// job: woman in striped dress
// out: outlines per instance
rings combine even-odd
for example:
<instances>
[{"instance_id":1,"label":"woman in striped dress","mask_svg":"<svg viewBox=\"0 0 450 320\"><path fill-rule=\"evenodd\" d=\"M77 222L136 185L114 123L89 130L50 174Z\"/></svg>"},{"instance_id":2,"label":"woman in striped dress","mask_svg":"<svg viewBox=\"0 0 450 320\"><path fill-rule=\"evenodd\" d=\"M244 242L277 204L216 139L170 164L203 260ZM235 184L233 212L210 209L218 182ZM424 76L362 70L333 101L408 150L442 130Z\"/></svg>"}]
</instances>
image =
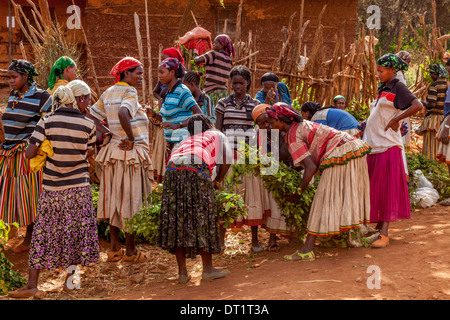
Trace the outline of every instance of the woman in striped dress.
<instances>
[{"instance_id":1,"label":"woman in striped dress","mask_svg":"<svg viewBox=\"0 0 450 320\"><path fill-rule=\"evenodd\" d=\"M0 219L9 224L16 222L21 226L27 226L27 231L23 242L12 250L16 253L28 251L30 243L36 214L42 179L42 171L35 172L31 170L29 161L25 156L25 151L30 137L36 125L44 112L48 112L51 107L51 95L44 90L37 88L34 78L38 75L33 64L25 60L13 60L8 70L9 82L12 90L9 97L6 109L2 116L2 122L4 127L5 139L0 148Z\"/></svg>"},{"instance_id":2,"label":"woman in striped dress","mask_svg":"<svg viewBox=\"0 0 450 320\"><path fill-rule=\"evenodd\" d=\"M438 144L436 139L436 135L444 118L444 105L446 96L446 92L448 87L446 78L449 76L447 70L442 64L436 63L429 66L430 76L433 81L428 90L427 100L421 103L426 107L427 111L420 129L423 133L423 143L422 154L428 158L433 160L437 160L437 148Z\"/></svg>"},{"instance_id":3,"label":"woman in striped dress","mask_svg":"<svg viewBox=\"0 0 450 320\"><path fill-rule=\"evenodd\" d=\"M94 120L100 132L106 133L104 145L96 157L96 161L101 167L99 197L97 214L99 219L108 220L110 224L111 250L108 254L107 261L116 262L122 260L126 262L147 262L150 258L148 254L136 249L134 238L134 233L128 233L126 229L126 220L140 212L147 194L152 191L153 175L153 168L149 153L148 119L144 108L139 104L136 87L142 82L143 70L141 62L131 57L126 57L120 61L112 68L111 73L115 78L115 85L106 90L99 99L90 109L90 115ZM126 250L120 249L119 238L120 229L125 230L126 242ZM109 129L103 126L101 121L107 121Z\"/></svg>"},{"instance_id":4,"label":"woman in striped dress","mask_svg":"<svg viewBox=\"0 0 450 320\"><path fill-rule=\"evenodd\" d=\"M94 122L82 115L90 102L90 89L87 84L79 80L74 80L66 86L62 86L57 89L53 96L56 111L40 120L30 139L29 145L26 150L26 157L30 159L36 156L40 147L47 140L53 148L54 154L47 156L43 172L43 191L39 200L38 212L33 232L29 257L29 274L28 283L23 288L8 293L9 297L19 298L32 297L38 290L38 278L41 269L51 270L59 268L68 268L79 264L86 265L99 261L99 252L96 217L90 186L87 156L89 152L93 152L96 139ZM64 290L73 289L67 279L74 273L74 269L67 274Z\"/></svg>"}]
</instances>

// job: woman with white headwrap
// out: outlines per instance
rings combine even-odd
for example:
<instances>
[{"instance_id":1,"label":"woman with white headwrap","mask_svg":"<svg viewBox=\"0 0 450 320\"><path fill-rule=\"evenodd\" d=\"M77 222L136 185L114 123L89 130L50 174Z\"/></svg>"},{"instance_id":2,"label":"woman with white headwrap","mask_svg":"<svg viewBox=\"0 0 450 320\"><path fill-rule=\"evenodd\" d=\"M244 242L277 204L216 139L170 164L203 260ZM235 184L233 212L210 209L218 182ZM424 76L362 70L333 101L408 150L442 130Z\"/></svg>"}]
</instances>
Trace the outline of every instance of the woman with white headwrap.
<instances>
[{"instance_id":1,"label":"woman with white headwrap","mask_svg":"<svg viewBox=\"0 0 450 320\"><path fill-rule=\"evenodd\" d=\"M31 159L36 156L41 145L50 143L53 150L47 156L43 172L43 190L39 200L38 211L32 236L29 258L29 278L26 286L16 291L9 292L10 297L32 297L37 291L38 277L41 269L49 270L93 263L99 261L99 251L96 218L96 212L94 208L90 186L87 157L89 150L93 149L96 139L94 122L82 115L90 102L90 89L83 81L75 80L64 86L58 87L53 96L53 100L56 107L54 112L39 121L30 139L29 145L26 150L26 157ZM64 287L67 289L67 279ZM68 270L67 278L71 275Z\"/></svg>"}]
</instances>

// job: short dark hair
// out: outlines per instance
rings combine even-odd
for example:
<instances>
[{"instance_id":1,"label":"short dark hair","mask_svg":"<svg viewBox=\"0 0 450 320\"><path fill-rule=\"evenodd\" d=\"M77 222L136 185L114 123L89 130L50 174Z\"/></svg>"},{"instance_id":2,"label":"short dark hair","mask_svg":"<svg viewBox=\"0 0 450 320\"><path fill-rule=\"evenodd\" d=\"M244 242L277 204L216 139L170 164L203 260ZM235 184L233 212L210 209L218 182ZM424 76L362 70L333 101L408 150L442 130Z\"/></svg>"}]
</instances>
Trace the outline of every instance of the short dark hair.
<instances>
[{"instance_id":1,"label":"short dark hair","mask_svg":"<svg viewBox=\"0 0 450 320\"><path fill-rule=\"evenodd\" d=\"M251 78L252 78L250 70L246 67L242 65L238 65L231 70L230 75L230 79L237 75L242 76L248 83L246 90L249 91L251 87Z\"/></svg>"},{"instance_id":2,"label":"short dark hair","mask_svg":"<svg viewBox=\"0 0 450 320\"><path fill-rule=\"evenodd\" d=\"M205 114L201 113L192 115L188 120L187 127L188 132L191 136L195 134L195 125L196 123L201 122L201 132L205 132L213 127L212 121Z\"/></svg>"},{"instance_id":3,"label":"short dark hair","mask_svg":"<svg viewBox=\"0 0 450 320\"><path fill-rule=\"evenodd\" d=\"M201 76L203 76L203 73L201 72L194 71L190 71L186 73L183 78L183 81L187 83L191 83L197 85L199 85L200 84Z\"/></svg>"}]
</instances>

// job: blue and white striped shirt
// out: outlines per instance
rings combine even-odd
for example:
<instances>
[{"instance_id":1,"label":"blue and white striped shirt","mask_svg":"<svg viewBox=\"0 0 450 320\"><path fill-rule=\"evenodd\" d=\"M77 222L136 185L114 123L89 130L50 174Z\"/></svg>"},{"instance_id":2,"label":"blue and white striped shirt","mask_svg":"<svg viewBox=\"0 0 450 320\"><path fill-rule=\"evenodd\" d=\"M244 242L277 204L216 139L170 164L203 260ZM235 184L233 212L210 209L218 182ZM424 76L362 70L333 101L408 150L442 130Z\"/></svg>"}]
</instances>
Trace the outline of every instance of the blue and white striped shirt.
<instances>
[{"instance_id":1,"label":"blue and white striped shirt","mask_svg":"<svg viewBox=\"0 0 450 320\"><path fill-rule=\"evenodd\" d=\"M184 85L179 80L167 94L161 108L160 113L162 116L162 122L180 123L191 117L193 113L191 108L197 105L196 101L188 87ZM164 136L167 141L173 143L177 143L183 140L189 136L187 129L183 128L175 130L168 128L164 128Z\"/></svg>"},{"instance_id":2,"label":"blue and white striped shirt","mask_svg":"<svg viewBox=\"0 0 450 320\"><path fill-rule=\"evenodd\" d=\"M28 91L18 103L13 108L13 104L15 96L15 90L11 91L6 109L2 116L2 122L4 127L5 137L2 147L5 149L10 149L28 140L32 134L43 113L47 112L51 109L52 97L46 90L38 89L35 84L30 87Z\"/></svg>"}]
</instances>

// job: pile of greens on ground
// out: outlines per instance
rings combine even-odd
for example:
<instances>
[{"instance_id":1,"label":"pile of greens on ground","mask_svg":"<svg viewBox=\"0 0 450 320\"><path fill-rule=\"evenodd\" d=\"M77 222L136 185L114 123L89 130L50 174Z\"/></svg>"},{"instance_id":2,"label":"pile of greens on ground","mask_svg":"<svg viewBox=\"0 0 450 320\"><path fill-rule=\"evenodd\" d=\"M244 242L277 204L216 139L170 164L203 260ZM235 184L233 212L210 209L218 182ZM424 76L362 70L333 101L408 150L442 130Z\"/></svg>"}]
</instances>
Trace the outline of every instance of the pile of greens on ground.
<instances>
[{"instance_id":1,"label":"pile of greens on ground","mask_svg":"<svg viewBox=\"0 0 450 320\"><path fill-rule=\"evenodd\" d=\"M286 225L297 229L299 240L302 240L306 232L306 227L310 209L319 179L316 177L314 183L309 185L300 196L300 191L299 187L302 180L302 173L272 158L271 166L278 166L278 170L269 175L261 174L261 170L270 167L265 160L262 164L259 158L255 161L246 161L246 164L232 165L233 172L228 183L235 185L243 183L241 179L245 173L257 176L261 178L265 189L272 193L273 198L278 205L285 219Z\"/></svg>"},{"instance_id":2,"label":"pile of greens on ground","mask_svg":"<svg viewBox=\"0 0 450 320\"><path fill-rule=\"evenodd\" d=\"M4 253L6 248L4 246L8 240L8 235L10 231L11 226L7 224L2 220L0 220L0 295L5 295L9 291L14 289L23 287L26 283L26 279L12 269L13 265L6 257ZM18 228L18 225L16 223L12 226Z\"/></svg>"}]
</instances>

